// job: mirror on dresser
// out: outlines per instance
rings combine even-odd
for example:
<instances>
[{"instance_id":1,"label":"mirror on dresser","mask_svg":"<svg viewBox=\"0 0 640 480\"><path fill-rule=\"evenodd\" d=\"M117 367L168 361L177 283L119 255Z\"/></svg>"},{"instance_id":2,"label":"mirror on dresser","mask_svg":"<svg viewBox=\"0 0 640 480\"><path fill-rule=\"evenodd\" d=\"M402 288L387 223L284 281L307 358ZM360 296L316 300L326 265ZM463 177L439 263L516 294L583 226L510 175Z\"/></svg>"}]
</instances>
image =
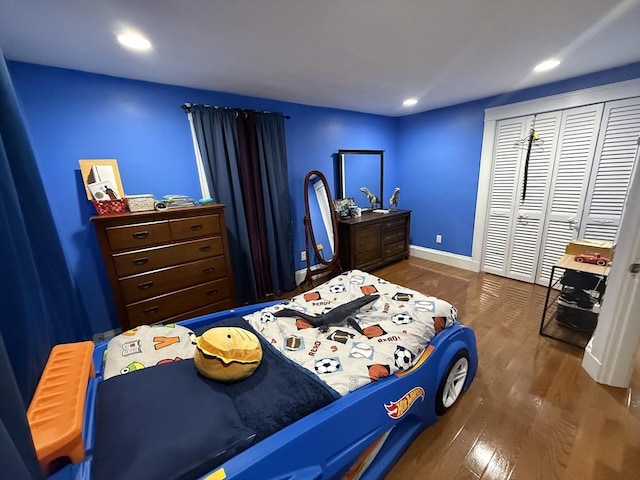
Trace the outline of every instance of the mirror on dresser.
<instances>
[{"instance_id":1,"label":"mirror on dresser","mask_svg":"<svg viewBox=\"0 0 640 480\"><path fill-rule=\"evenodd\" d=\"M346 150L340 149L337 154L338 187L337 198L341 199L348 198L353 198L356 205L362 209L383 208L383 174L384 150ZM371 202L371 195L375 196L376 202Z\"/></svg>"}]
</instances>

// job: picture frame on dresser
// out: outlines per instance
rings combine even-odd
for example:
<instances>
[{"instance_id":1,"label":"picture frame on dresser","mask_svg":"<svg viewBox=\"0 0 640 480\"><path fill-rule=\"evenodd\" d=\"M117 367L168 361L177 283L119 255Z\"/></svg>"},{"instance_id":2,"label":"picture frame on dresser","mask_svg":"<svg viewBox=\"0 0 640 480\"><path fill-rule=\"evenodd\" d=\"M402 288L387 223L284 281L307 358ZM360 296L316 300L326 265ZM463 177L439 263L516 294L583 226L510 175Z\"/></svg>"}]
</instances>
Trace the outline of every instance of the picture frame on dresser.
<instances>
[{"instance_id":1,"label":"picture frame on dresser","mask_svg":"<svg viewBox=\"0 0 640 480\"><path fill-rule=\"evenodd\" d=\"M224 208L221 203L187 208L92 216L91 220L94 225L121 327L125 331L140 325L149 324L170 323L235 307L236 303L230 259Z\"/></svg>"},{"instance_id":2,"label":"picture frame on dresser","mask_svg":"<svg viewBox=\"0 0 640 480\"><path fill-rule=\"evenodd\" d=\"M113 191L115 198L124 198L125 194L116 159L80 159L79 162L81 174L88 200L104 200L96 195L95 192L101 192L107 188ZM109 199L108 196L103 199Z\"/></svg>"}]
</instances>

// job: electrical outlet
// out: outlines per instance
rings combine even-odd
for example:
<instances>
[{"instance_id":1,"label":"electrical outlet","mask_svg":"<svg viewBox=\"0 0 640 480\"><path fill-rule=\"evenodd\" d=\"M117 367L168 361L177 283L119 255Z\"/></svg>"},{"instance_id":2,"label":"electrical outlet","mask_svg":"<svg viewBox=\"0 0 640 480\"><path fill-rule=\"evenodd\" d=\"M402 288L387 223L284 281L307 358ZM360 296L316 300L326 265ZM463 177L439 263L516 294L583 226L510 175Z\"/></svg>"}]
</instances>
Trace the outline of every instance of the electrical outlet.
<instances>
[{"instance_id":1,"label":"electrical outlet","mask_svg":"<svg viewBox=\"0 0 640 480\"><path fill-rule=\"evenodd\" d=\"M307 258L306 255L306 251L302 251L300 257L301 255L301 261L305 262Z\"/></svg>"},{"instance_id":2,"label":"electrical outlet","mask_svg":"<svg viewBox=\"0 0 640 480\"><path fill-rule=\"evenodd\" d=\"M438 243L438 244L442 243L442 235L438 234L437 236L436 234L436 243Z\"/></svg>"}]
</instances>

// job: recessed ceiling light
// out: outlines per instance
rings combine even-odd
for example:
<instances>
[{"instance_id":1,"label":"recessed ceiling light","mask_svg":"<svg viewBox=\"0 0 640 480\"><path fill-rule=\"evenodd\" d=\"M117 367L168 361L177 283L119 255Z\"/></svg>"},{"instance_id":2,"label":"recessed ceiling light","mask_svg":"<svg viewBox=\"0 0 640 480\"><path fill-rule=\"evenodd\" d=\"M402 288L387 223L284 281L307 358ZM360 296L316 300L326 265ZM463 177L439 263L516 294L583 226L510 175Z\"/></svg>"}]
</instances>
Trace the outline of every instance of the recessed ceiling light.
<instances>
[{"instance_id":1,"label":"recessed ceiling light","mask_svg":"<svg viewBox=\"0 0 640 480\"><path fill-rule=\"evenodd\" d=\"M418 102L419 101L415 98L409 98L403 101L403 106L405 106L407 107L416 105Z\"/></svg>"},{"instance_id":2,"label":"recessed ceiling light","mask_svg":"<svg viewBox=\"0 0 640 480\"><path fill-rule=\"evenodd\" d=\"M128 32L117 35L117 40L123 45L131 49L138 50L147 50L151 49L151 43L146 38L139 34L135 33Z\"/></svg>"},{"instance_id":3,"label":"recessed ceiling light","mask_svg":"<svg viewBox=\"0 0 640 480\"><path fill-rule=\"evenodd\" d=\"M549 59L536 65L533 70L535 72L542 72L550 70L556 67L560 64L560 61L556 59Z\"/></svg>"}]
</instances>

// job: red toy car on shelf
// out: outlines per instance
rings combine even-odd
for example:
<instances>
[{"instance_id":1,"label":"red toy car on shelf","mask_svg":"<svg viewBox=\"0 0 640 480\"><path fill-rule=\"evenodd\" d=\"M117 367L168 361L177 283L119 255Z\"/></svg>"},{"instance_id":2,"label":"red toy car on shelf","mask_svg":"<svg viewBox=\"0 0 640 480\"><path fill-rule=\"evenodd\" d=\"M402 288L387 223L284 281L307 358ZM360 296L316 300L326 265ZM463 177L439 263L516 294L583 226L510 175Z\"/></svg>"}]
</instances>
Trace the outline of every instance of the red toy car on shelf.
<instances>
[{"instance_id":1,"label":"red toy car on shelf","mask_svg":"<svg viewBox=\"0 0 640 480\"><path fill-rule=\"evenodd\" d=\"M603 266L609 265L611 262L610 258L604 257L598 253L593 254L579 254L574 257L574 260L580 263L588 263Z\"/></svg>"}]
</instances>

